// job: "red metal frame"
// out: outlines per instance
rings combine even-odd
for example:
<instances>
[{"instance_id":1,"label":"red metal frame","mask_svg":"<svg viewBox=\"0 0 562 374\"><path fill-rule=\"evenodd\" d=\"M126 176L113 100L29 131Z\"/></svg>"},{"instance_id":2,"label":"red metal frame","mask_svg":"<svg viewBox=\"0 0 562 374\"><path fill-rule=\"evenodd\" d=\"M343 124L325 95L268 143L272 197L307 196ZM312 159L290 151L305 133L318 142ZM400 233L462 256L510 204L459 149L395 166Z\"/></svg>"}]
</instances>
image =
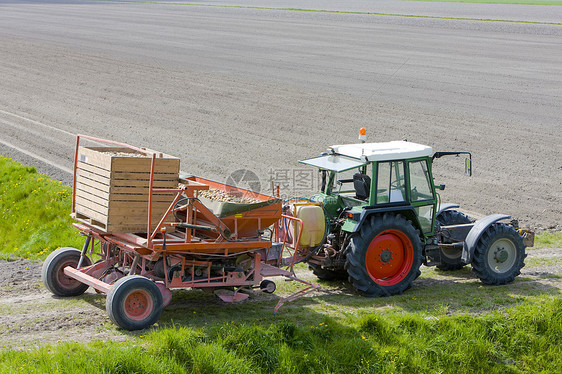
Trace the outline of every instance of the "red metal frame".
<instances>
[{"instance_id":1,"label":"red metal frame","mask_svg":"<svg viewBox=\"0 0 562 374\"><path fill-rule=\"evenodd\" d=\"M280 300L274 312L285 302L293 300L320 287L295 277L293 266L304 257L298 254L303 224L302 220L282 214L281 200L272 201L271 204L228 217L219 218L197 199L198 191L212 188L250 193L255 198L261 201L269 201L276 198L263 194L258 194L232 186L198 177L192 177L181 180L182 186L176 189L154 189L154 179L156 152L142 149L118 142L78 134L74 163L72 209L75 227L98 242L102 261L92 266L75 269L66 266L64 274L105 293L109 292L112 284L104 282L104 272L118 264L119 276L139 273L156 281L166 288L214 288L235 287L235 293L244 288L256 288L265 276L283 276L307 285L305 289ZM80 138L127 148L152 157L149 183L147 229L144 234L105 232L86 221L76 216L76 185ZM276 228L281 218L286 225L282 239L277 229L274 236L289 252L289 257L283 257L283 250L274 265L286 265L287 270L262 262L272 244L271 240L264 240L259 232L274 224ZM153 230L152 225L153 193L173 193L177 194ZM240 271L217 270L216 264L231 264L246 255L250 261L250 268ZM165 222L172 212L177 213L185 212L185 224L194 225L193 228L178 229L178 221ZM158 277L154 270L147 270L147 265L161 259L163 260L164 277ZM290 227L296 228L297 221L300 227L292 244L287 244L287 237ZM170 265L181 275L169 279ZM183 207L175 207L184 196L188 201ZM224 300L237 300L236 297L220 297ZM210 227L211 231L201 231L203 226ZM95 250L93 239L90 254ZM207 276L195 276L198 271ZM248 232L256 232L249 237Z\"/></svg>"}]
</instances>

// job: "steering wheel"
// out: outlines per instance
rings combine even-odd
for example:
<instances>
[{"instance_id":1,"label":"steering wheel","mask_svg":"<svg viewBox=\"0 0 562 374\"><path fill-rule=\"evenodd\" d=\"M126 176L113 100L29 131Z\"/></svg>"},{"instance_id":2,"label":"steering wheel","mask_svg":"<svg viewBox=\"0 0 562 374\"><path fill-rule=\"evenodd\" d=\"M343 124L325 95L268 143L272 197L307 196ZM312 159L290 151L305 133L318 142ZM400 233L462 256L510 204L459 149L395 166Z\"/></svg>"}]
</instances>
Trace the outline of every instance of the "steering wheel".
<instances>
[{"instance_id":1,"label":"steering wheel","mask_svg":"<svg viewBox=\"0 0 562 374\"><path fill-rule=\"evenodd\" d=\"M411 199L415 201L418 200L419 200L420 194L417 190L417 187L414 187L411 191Z\"/></svg>"}]
</instances>

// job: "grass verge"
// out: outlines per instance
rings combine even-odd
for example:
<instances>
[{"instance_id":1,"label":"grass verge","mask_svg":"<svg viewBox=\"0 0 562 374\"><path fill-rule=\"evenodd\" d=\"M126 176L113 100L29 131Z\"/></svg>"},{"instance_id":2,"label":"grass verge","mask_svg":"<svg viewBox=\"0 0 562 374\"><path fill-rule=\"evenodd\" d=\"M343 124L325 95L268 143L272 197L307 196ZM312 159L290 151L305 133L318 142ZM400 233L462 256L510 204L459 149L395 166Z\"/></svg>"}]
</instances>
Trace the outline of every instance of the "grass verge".
<instances>
[{"instance_id":1,"label":"grass verge","mask_svg":"<svg viewBox=\"0 0 562 374\"><path fill-rule=\"evenodd\" d=\"M0 259L24 258L29 259L43 259L53 250L62 246L81 246L83 239L71 225L72 221L69 215L71 208L71 189L60 182L38 173L33 167L27 167L0 155Z\"/></svg>"},{"instance_id":2,"label":"grass verge","mask_svg":"<svg viewBox=\"0 0 562 374\"><path fill-rule=\"evenodd\" d=\"M228 322L197 329L173 326L148 332L135 339L125 342L64 343L26 351L0 350L0 372L5 373L212 373L486 373L558 372L560 363L562 334L562 299L550 296L535 304L523 304L512 308L483 315L464 314L429 318L417 313L373 313L336 319L325 316L315 325L307 325L292 321L281 321L263 325Z\"/></svg>"},{"instance_id":3,"label":"grass verge","mask_svg":"<svg viewBox=\"0 0 562 374\"><path fill-rule=\"evenodd\" d=\"M492 4L505 4L528 5L547 5L558 6L562 5L562 1L556 0L404 0L407 1L413 1L436 2L442 2L465 3L469 3Z\"/></svg>"},{"instance_id":4,"label":"grass verge","mask_svg":"<svg viewBox=\"0 0 562 374\"><path fill-rule=\"evenodd\" d=\"M535 239L534 248L538 249L539 248L562 248L562 232L545 232L536 236Z\"/></svg>"}]
</instances>

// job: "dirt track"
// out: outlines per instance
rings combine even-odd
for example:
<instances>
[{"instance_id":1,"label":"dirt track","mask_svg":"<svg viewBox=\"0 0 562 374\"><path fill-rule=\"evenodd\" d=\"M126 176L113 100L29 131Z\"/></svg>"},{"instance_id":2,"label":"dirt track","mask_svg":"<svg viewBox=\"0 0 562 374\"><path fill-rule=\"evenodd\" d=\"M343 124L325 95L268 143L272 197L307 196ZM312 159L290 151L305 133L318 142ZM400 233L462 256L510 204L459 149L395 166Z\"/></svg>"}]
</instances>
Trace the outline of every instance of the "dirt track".
<instances>
[{"instance_id":1,"label":"dirt track","mask_svg":"<svg viewBox=\"0 0 562 374\"><path fill-rule=\"evenodd\" d=\"M125 340L142 332L127 333L116 329L111 323L105 312L105 296L97 294L90 288L84 295L74 298L55 298L44 287L40 280L41 264L20 260L13 262L0 262L0 334L1 346L20 348L27 348L44 343L56 343L62 341L89 341L99 339ZM543 293L559 294L562 289L562 279L551 275L562 274L562 249L540 249L528 251L527 263L534 261L536 265L523 267L521 276L512 284L501 286L506 292L521 295L535 295ZM475 290L481 290L480 282L473 274L453 272L448 273L438 272L431 268L421 267L427 277L423 276L414 282L413 288L407 292L409 297L416 297L425 287L448 287L454 289L455 284L469 282L474 284ZM172 303L168 308L183 320L196 310L199 303L203 308L219 309L228 307L217 298L200 293L189 298L188 302L177 295L189 292L193 294L198 291L175 291ZM324 295L341 294L340 303L350 302L359 296L337 281L336 283L324 283L320 292L313 293L308 297L320 297ZM276 295L255 295L255 300L266 300L260 306L265 314L272 317L271 311L276 303ZM169 323L174 319L165 309L160 322ZM307 271L300 275L316 283L316 278ZM392 306L392 297L383 299ZM181 324L190 322L175 320ZM436 305L441 304L443 300L436 301Z\"/></svg>"}]
</instances>

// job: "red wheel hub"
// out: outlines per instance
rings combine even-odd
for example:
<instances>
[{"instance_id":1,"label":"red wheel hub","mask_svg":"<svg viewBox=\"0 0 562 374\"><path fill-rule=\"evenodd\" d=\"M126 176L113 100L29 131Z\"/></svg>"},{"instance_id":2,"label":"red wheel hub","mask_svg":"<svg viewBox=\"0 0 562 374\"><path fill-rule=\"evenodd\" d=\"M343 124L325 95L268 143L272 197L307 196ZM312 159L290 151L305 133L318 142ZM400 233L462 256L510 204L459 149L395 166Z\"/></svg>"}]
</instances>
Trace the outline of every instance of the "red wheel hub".
<instances>
[{"instance_id":1,"label":"red wheel hub","mask_svg":"<svg viewBox=\"0 0 562 374\"><path fill-rule=\"evenodd\" d=\"M57 280L59 284L63 287L67 289L71 289L77 286L80 282L64 274L64 268L68 266L70 266L74 268L76 268L77 262L75 261L65 261L65 262L61 264L57 272L56 273Z\"/></svg>"},{"instance_id":2,"label":"red wheel hub","mask_svg":"<svg viewBox=\"0 0 562 374\"><path fill-rule=\"evenodd\" d=\"M125 313L128 318L135 320L143 320L147 318L150 314L153 308L153 300L149 292L145 290L135 290L129 293L125 299L124 308Z\"/></svg>"},{"instance_id":3,"label":"red wheel hub","mask_svg":"<svg viewBox=\"0 0 562 374\"><path fill-rule=\"evenodd\" d=\"M375 237L371 242L367 250L365 260L367 272L373 281L378 284L384 286L391 286L396 284L403 280L407 275L412 267L414 252L411 240L401 231L392 229L384 231Z\"/></svg>"}]
</instances>

